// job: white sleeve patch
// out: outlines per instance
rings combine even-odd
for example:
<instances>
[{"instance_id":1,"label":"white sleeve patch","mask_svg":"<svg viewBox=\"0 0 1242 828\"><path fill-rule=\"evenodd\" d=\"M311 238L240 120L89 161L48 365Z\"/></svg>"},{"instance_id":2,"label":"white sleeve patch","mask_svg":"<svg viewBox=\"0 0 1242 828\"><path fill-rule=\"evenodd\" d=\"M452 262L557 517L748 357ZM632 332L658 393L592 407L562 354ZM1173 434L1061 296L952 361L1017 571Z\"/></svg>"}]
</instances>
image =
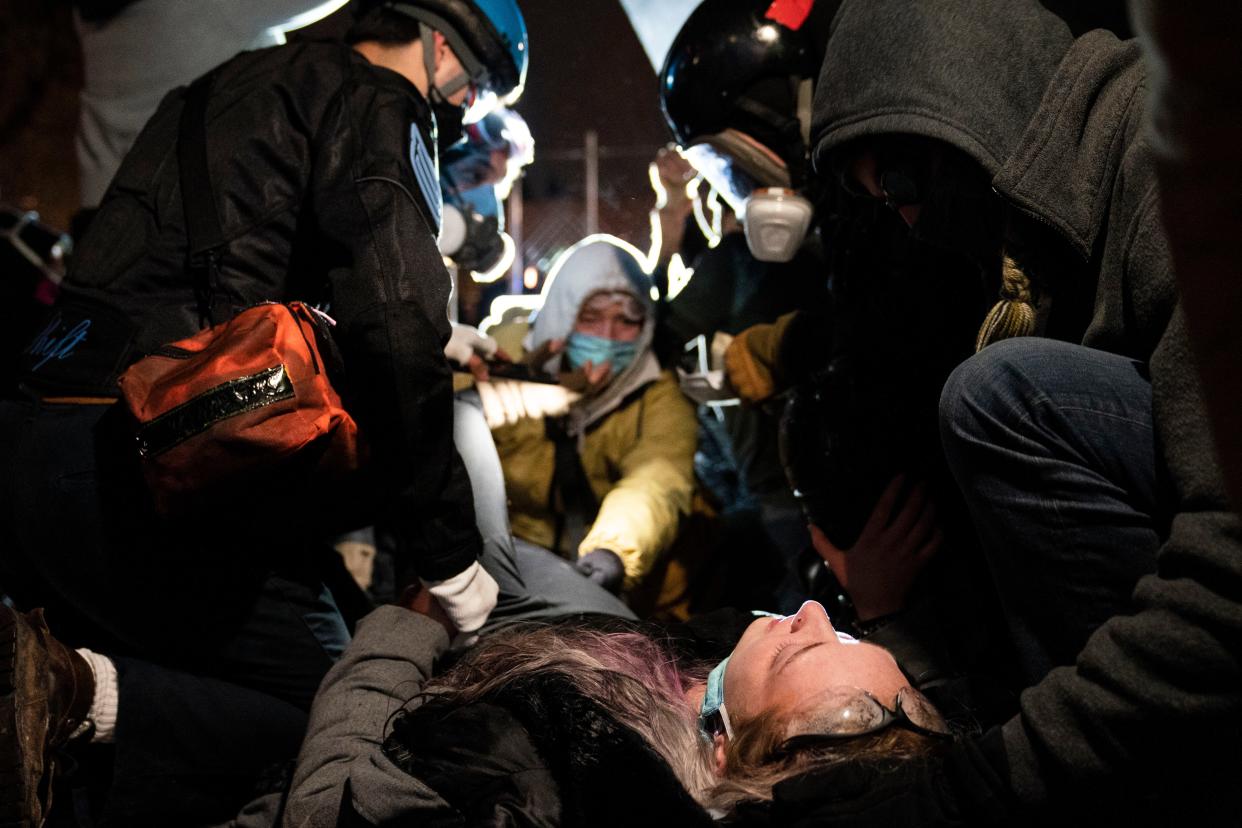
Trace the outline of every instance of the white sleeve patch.
<instances>
[{"instance_id":1,"label":"white sleeve patch","mask_svg":"<svg viewBox=\"0 0 1242 828\"><path fill-rule=\"evenodd\" d=\"M436 157L430 152L417 124L411 124L410 158L414 173L425 201L433 217L434 229L438 235L442 220L443 200L439 181L438 162Z\"/></svg>"}]
</instances>

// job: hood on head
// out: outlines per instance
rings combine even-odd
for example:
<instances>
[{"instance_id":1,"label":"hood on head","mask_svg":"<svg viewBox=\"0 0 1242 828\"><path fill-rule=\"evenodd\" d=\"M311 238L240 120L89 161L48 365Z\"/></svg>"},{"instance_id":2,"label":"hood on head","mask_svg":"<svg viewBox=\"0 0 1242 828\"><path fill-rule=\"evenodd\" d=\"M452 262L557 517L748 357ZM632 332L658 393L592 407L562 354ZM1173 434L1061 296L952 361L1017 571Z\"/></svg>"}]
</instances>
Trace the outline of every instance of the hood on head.
<instances>
[{"instance_id":1,"label":"hood on head","mask_svg":"<svg viewBox=\"0 0 1242 828\"><path fill-rule=\"evenodd\" d=\"M1052 76L1074 40L1065 22L1033 0L845 0L833 24L815 95L812 140L815 168L823 175L830 169L829 155L844 144L866 136L899 133L919 135L943 141L966 153L994 177L1015 148L1039 105Z\"/></svg>"},{"instance_id":2,"label":"hood on head","mask_svg":"<svg viewBox=\"0 0 1242 828\"><path fill-rule=\"evenodd\" d=\"M544 293L543 303L536 314L525 344L529 352L554 339L566 340L571 333L582 304L594 293L623 291L634 295L645 309L646 316L642 330L636 343L640 354L648 350L654 335L655 319L650 295L651 281L637 260L621 247L602 239L589 239L569 249L554 266ZM544 366L545 371L555 374L561 367L561 358L559 354Z\"/></svg>"}]
</instances>

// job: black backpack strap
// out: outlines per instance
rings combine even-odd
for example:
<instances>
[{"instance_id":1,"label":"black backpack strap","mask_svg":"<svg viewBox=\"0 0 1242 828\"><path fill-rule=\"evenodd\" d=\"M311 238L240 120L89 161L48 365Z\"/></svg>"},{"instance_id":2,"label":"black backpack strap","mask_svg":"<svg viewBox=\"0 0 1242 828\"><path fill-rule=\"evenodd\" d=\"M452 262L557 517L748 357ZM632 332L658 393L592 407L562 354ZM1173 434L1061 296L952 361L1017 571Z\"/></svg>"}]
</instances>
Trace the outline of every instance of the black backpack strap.
<instances>
[{"instance_id":1,"label":"black backpack strap","mask_svg":"<svg viewBox=\"0 0 1242 828\"><path fill-rule=\"evenodd\" d=\"M207 104L215 72L196 79L188 88L180 121L177 149L181 192L187 232L187 269L195 277L201 324L208 326L215 323L213 311L218 279L220 253L225 244L216 205L208 163L206 123Z\"/></svg>"}]
</instances>

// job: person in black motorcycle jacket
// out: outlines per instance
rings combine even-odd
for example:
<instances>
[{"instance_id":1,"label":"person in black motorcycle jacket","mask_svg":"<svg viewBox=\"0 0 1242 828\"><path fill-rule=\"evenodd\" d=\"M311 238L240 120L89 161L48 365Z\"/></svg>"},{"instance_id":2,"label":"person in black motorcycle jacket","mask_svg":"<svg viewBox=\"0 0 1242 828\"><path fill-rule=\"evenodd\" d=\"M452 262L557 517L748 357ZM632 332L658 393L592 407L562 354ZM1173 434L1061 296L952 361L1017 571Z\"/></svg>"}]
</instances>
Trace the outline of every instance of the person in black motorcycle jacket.
<instances>
[{"instance_id":1,"label":"person in black motorcycle jacket","mask_svg":"<svg viewBox=\"0 0 1242 828\"><path fill-rule=\"evenodd\" d=\"M466 100L478 91L510 95L524 80L527 45L523 21L514 0L358 0L358 19L344 43L307 43L242 53L211 72L205 119L209 193L226 241L211 279L208 320L188 261L186 221L181 182L176 142L187 90L170 92L142 132L111 185L78 251L52 316L24 353L20 385L0 399L0 588L21 610L41 606L67 642L228 680L305 708L349 634L326 583L334 563L321 531L325 516L312 509L280 509L253 520L223 509L178 522L158 515L142 482L131 429L116 402L118 374L139 358L258 302L299 300L317 306L334 319L333 338L344 360L344 399L370 449L366 485L350 495L397 532L415 570L464 633L481 626L496 601L497 585L476 561L480 550L467 475L453 447L451 376L444 354L450 281L436 245L440 216L436 130L459 133ZM277 491L246 492L258 505Z\"/></svg>"}]
</instances>

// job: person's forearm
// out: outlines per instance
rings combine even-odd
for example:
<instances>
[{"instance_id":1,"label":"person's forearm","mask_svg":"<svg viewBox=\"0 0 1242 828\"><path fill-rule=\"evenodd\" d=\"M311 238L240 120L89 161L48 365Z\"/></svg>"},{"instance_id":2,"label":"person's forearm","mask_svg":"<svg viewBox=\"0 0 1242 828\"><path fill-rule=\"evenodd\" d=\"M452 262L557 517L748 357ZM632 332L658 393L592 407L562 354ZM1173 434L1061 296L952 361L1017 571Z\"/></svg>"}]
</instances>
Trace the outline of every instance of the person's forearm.
<instances>
[{"instance_id":1,"label":"person's forearm","mask_svg":"<svg viewBox=\"0 0 1242 828\"><path fill-rule=\"evenodd\" d=\"M340 325L340 340L348 370L351 410L371 451L369 463L384 496L379 520L396 529L421 578L440 581L458 574L476 560L480 544L476 531L469 480L452 442L453 415L451 377L436 330L438 322L414 303L379 304L350 315Z\"/></svg>"},{"instance_id":2,"label":"person's forearm","mask_svg":"<svg viewBox=\"0 0 1242 828\"><path fill-rule=\"evenodd\" d=\"M449 647L448 635L441 625L427 617L393 605L376 609L359 623L356 636L323 681L312 709L308 731L299 756L286 811L286 824L309 828L335 826L342 795L352 765L380 751L391 715L419 692L431 674L435 660Z\"/></svg>"},{"instance_id":3,"label":"person's forearm","mask_svg":"<svg viewBox=\"0 0 1242 828\"><path fill-rule=\"evenodd\" d=\"M371 451L368 465L382 498L379 520L398 531L400 547L411 550L420 577L435 581L451 578L474 564L481 546L474 524L469 483L452 443L452 374L443 352L450 330L447 313L451 282L435 240L434 212L408 167L407 154L418 104L400 91L376 85L365 71L357 70L362 83L348 90L318 130L313 203L323 247L340 260L329 272L331 312L338 322L334 333L344 358L346 403Z\"/></svg>"},{"instance_id":4,"label":"person's forearm","mask_svg":"<svg viewBox=\"0 0 1242 828\"><path fill-rule=\"evenodd\" d=\"M621 558L625 568L626 589L632 587L650 571L661 553L671 546L677 535L682 514L689 513L693 482L680 475L676 463L670 460L652 459L619 482L603 499L594 524L580 546L580 553L600 548L614 552Z\"/></svg>"},{"instance_id":5,"label":"person's forearm","mask_svg":"<svg viewBox=\"0 0 1242 828\"><path fill-rule=\"evenodd\" d=\"M1161 553L1160 572L1141 579L1134 594L1134 614L1113 617L1094 633L1072 667L1060 667L1022 695L1022 713L1003 728L1014 792L1028 805L1069 804L1082 794L1123 783L1140 789L1179 776L1204 778L1212 769L1221 740L1242 729L1242 669L1237 654L1242 651L1242 613L1237 602L1242 579L1238 553L1242 546L1242 529L1235 515L1219 512L1177 516L1172 537ZM1178 756L1174 767L1166 759Z\"/></svg>"},{"instance_id":6,"label":"person's forearm","mask_svg":"<svg viewBox=\"0 0 1242 828\"><path fill-rule=\"evenodd\" d=\"M1237 163L1237 148L1242 142L1242 67L1237 58L1237 34L1242 24L1242 5L1232 2L1185 5L1164 0L1131 0L1131 13L1143 45L1151 97L1152 144L1158 160L1163 214L1180 290L1217 444L1235 507L1242 507L1242 431L1236 427L1236 413L1242 404L1242 374L1237 369L1242 351L1236 312L1242 304L1242 263L1235 248L1242 228L1242 166Z\"/></svg>"}]
</instances>

